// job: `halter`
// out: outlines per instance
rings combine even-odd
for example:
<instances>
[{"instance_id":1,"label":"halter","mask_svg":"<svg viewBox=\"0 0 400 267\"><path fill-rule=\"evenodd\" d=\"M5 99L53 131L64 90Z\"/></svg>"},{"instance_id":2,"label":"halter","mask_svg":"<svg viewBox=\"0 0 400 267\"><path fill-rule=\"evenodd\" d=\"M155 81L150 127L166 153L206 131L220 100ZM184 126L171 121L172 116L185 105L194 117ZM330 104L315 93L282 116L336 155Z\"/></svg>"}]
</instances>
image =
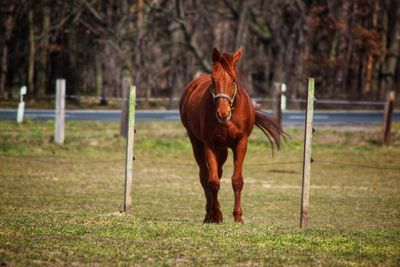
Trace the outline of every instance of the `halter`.
<instances>
[{"instance_id":1,"label":"halter","mask_svg":"<svg viewBox=\"0 0 400 267\"><path fill-rule=\"evenodd\" d=\"M216 94L213 89L214 89L211 85L210 90L210 91L213 97L213 99L214 101L220 98L224 98L228 100L230 104L231 110L233 110L234 109L233 104L234 106L234 101L237 94L237 90L238 90L237 86L237 82L235 80L234 83L234 89L232 98L228 95L224 93L220 93Z\"/></svg>"}]
</instances>

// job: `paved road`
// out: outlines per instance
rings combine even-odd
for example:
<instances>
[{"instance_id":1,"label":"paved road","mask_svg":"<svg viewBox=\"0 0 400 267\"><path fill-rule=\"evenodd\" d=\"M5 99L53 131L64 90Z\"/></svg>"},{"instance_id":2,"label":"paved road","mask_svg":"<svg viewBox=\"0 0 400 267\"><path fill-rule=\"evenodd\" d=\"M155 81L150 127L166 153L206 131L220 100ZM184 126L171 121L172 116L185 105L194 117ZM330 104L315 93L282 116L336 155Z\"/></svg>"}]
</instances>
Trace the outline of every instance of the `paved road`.
<instances>
[{"instance_id":1,"label":"paved road","mask_svg":"<svg viewBox=\"0 0 400 267\"><path fill-rule=\"evenodd\" d=\"M314 124L323 125L351 125L372 124L381 123L383 120L383 111L316 111L314 114ZM114 110L65 110L65 116L67 120L91 120L114 121L120 121L120 111ZM136 119L139 121L146 121L157 120L170 121L179 120L179 114L178 110L164 111L147 110L143 111L140 110L136 112ZM287 125L303 125L304 121L305 113L300 111L287 111L283 113L283 123ZM54 119L54 110L43 110L27 109L25 112L25 118L36 120L50 120ZM0 119L16 119L16 109L0 109ZM393 117L394 121L400 122L400 112L395 112Z\"/></svg>"}]
</instances>

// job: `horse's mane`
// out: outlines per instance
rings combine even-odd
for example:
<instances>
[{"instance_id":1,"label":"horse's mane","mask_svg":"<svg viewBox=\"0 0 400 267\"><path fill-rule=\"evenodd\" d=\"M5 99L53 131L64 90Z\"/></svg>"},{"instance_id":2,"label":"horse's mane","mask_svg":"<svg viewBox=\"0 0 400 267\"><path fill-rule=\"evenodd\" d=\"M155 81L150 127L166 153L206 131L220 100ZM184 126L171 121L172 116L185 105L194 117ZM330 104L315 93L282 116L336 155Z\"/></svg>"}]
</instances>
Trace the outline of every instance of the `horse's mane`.
<instances>
[{"instance_id":1,"label":"horse's mane","mask_svg":"<svg viewBox=\"0 0 400 267\"><path fill-rule=\"evenodd\" d=\"M220 57L218 61L214 63L214 69L217 69L219 64L221 66L223 70L227 72L229 76L230 76L234 79L238 79L236 78L239 77L239 73L234 63L233 62L233 55L230 53L223 53Z\"/></svg>"}]
</instances>

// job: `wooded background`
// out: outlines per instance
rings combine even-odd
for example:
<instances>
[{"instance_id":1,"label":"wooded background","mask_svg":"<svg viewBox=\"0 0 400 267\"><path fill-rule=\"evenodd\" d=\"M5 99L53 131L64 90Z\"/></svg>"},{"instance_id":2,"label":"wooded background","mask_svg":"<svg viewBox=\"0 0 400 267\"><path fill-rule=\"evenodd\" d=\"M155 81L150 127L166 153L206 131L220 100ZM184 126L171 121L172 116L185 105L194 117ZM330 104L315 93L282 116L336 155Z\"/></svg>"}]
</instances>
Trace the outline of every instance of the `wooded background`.
<instances>
[{"instance_id":1,"label":"wooded background","mask_svg":"<svg viewBox=\"0 0 400 267\"><path fill-rule=\"evenodd\" d=\"M137 87L139 96L147 98L158 96L179 97L185 86L197 73L210 71L212 49L216 47L221 50L233 52L240 47L244 47L244 54L239 64L241 80L252 96L270 97L273 92L274 82L286 82L290 98L304 98L307 76L316 76L317 96L325 98L360 100L383 100L388 90L400 91L400 0L272 0L268 1L258 0L103 0L2 0L0 7L0 38L1 60L0 99L17 98L20 86L27 84L29 98L43 98L54 93L56 78L67 78L67 94L119 97L122 92L122 77L129 77Z\"/></svg>"}]
</instances>

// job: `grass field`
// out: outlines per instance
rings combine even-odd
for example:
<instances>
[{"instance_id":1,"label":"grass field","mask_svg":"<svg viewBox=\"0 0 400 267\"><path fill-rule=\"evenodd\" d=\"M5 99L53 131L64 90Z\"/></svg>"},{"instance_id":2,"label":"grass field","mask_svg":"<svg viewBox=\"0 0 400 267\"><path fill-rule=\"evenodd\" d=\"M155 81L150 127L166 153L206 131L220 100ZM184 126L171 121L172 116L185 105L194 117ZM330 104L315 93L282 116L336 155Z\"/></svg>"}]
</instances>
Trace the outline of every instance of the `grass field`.
<instances>
[{"instance_id":1,"label":"grass field","mask_svg":"<svg viewBox=\"0 0 400 267\"><path fill-rule=\"evenodd\" d=\"M66 127L66 143L61 146L52 143L53 122L29 121L20 126L11 121L0 121L0 265L179 265L247 265L335 265L400 266L400 170L364 168L347 165L330 165L321 162L338 162L379 167L400 168L400 125L395 125L390 147L380 147L380 128L376 126L348 129L318 129L314 136L311 187L311 219L309 229L298 229L301 185L302 129L292 128L287 130L293 138L273 155L260 131L256 130L250 143L244 169L245 183L242 202L245 225L234 224L232 216L233 196L230 181L232 171L230 155L222 180L220 198L224 221L221 225L203 225L204 209L204 197L197 175L198 171L193 159L190 145L183 128L178 122L138 123L135 152L137 160L134 165L133 217L122 216L124 173L124 139L118 136L119 127L117 123L67 121Z\"/></svg>"}]
</instances>

